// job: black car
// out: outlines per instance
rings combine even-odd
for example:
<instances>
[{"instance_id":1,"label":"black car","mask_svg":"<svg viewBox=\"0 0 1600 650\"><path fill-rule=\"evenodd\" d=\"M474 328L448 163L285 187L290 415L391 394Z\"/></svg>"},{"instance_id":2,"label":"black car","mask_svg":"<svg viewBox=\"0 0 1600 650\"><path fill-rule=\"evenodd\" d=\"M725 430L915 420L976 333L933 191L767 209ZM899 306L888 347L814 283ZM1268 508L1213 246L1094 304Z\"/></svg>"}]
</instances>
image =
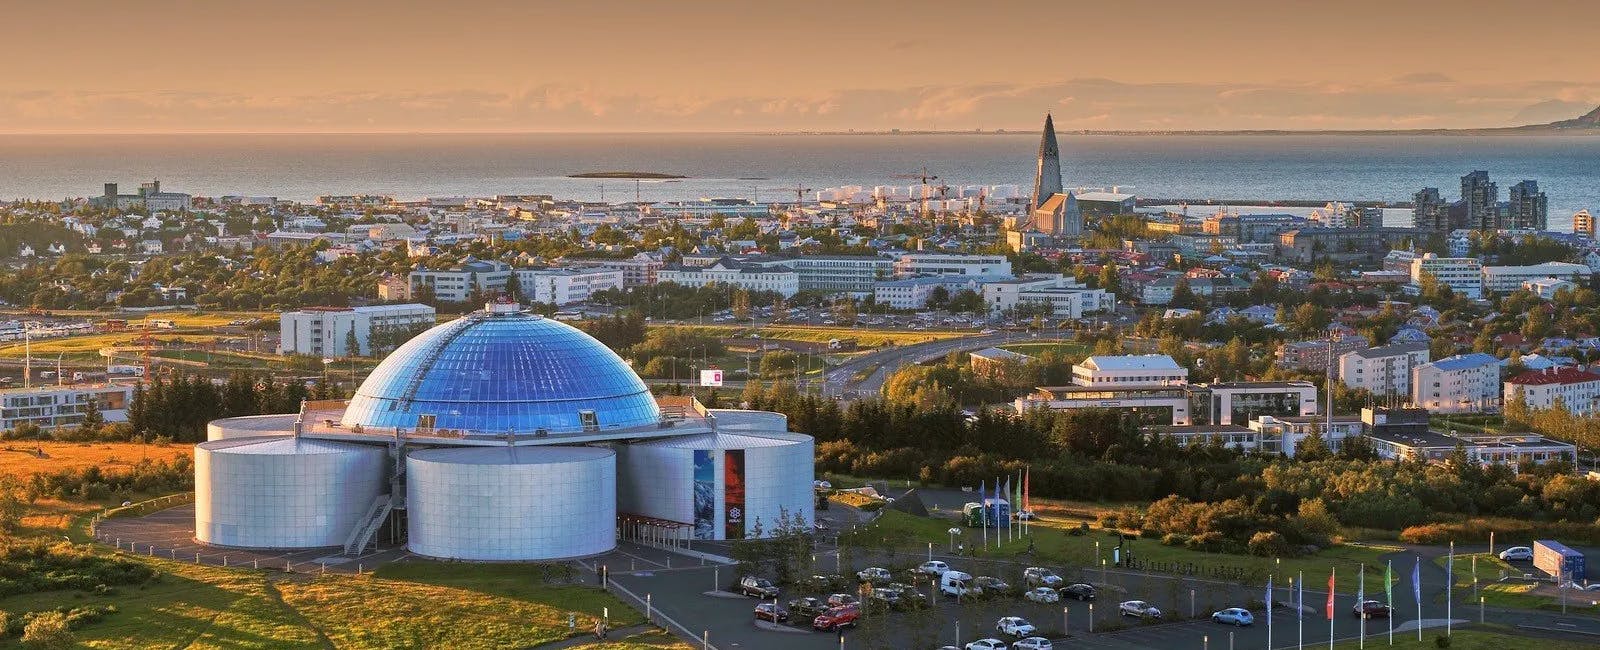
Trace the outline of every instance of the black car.
<instances>
[{"instance_id":1,"label":"black car","mask_svg":"<svg viewBox=\"0 0 1600 650\"><path fill-rule=\"evenodd\" d=\"M813 597L805 597L788 601L788 608L793 615L801 620L809 620L829 609L829 605L822 599Z\"/></svg>"},{"instance_id":2,"label":"black car","mask_svg":"<svg viewBox=\"0 0 1600 650\"><path fill-rule=\"evenodd\" d=\"M1379 601L1373 600L1367 600L1355 605L1352 610L1353 615L1357 617L1376 618L1389 618L1391 614L1392 608Z\"/></svg>"},{"instance_id":3,"label":"black car","mask_svg":"<svg viewBox=\"0 0 1600 650\"><path fill-rule=\"evenodd\" d=\"M746 576L739 582L739 594L765 599L776 598L780 593L778 587L765 578Z\"/></svg>"},{"instance_id":4,"label":"black car","mask_svg":"<svg viewBox=\"0 0 1600 650\"><path fill-rule=\"evenodd\" d=\"M1096 599L1096 589L1092 585L1083 583L1075 583L1059 589L1058 591L1062 598L1069 598L1081 601L1092 601Z\"/></svg>"}]
</instances>

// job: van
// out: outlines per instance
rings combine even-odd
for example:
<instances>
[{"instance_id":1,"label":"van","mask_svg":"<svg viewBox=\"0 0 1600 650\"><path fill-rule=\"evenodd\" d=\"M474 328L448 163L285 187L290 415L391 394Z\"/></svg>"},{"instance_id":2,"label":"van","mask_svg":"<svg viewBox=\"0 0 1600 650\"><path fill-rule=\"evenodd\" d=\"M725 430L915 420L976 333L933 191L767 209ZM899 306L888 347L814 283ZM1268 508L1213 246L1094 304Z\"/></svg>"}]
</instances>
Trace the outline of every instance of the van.
<instances>
[{"instance_id":1,"label":"van","mask_svg":"<svg viewBox=\"0 0 1600 650\"><path fill-rule=\"evenodd\" d=\"M940 592L946 595L959 597L966 596L976 596L981 594L981 589L973 584L973 576L964 572L951 570L944 573L940 579Z\"/></svg>"}]
</instances>

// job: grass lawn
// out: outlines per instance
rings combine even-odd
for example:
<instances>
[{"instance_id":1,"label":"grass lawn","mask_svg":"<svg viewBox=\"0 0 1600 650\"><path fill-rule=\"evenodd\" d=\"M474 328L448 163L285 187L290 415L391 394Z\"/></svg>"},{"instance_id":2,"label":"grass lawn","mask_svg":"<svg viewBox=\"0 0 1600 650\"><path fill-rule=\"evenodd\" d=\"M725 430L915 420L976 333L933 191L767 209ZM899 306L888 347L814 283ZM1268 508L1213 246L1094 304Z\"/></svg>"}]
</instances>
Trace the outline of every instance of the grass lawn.
<instances>
[{"instance_id":1,"label":"grass lawn","mask_svg":"<svg viewBox=\"0 0 1600 650\"><path fill-rule=\"evenodd\" d=\"M1002 349L1036 357L1047 352L1052 352L1065 359L1078 359L1088 355L1090 348L1081 344L1056 341L1043 342L1017 343L998 346Z\"/></svg>"},{"instance_id":2,"label":"grass lawn","mask_svg":"<svg viewBox=\"0 0 1600 650\"><path fill-rule=\"evenodd\" d=\"M75 358L100 358L99 350L109 347L136 347L142 345L139 332L116 332L40 340L31 342L32 353L37 361L43 357L63 354ZM205 333L158 333L150 336L158 345L165 342L204 343L228 337ZM0 347L0 357L22 358L26 354L25 343L17 342Z\"/></svg>"},{"instance_id":3,"label":"grass lawn","mask_svg":"<svg viewBox=\"0 0 1600 650\"><path fill-rule=\"evenodd\" d=\"M146 459L168 461L181 456L192 456L192 446L183 444L159 445L136 443L80 443L45 441L36 443L32 441L15 440L0 443L0 475L26 477L37 473L97 466L110 475L124 471L139 461ZM42 450L43 456L36 455L36 450Z\"/></svg>"},{"instance_id":4,"label":"grass lawn","mask_svg":"<svg viewBox=\"0 0 1600 650\"><path fill-rule=\"evenodd\" d=\"M613 635L604 643L591 643L571 646L576 650L694 650L700 646L686 643L669 634L662 632L648 632L619 640Z\"/></svg>"},{"instance_id":5,"label":"grass lawn","mask_svg":"<svg viewBox=\"0 0 1600 650\"><path fill-rule=\"evenodd\" d=\"M1594 642L1577 639L1561 640L1523 636L1509 633L1505 627L1493 625L1475 625L1469 628L1454 630L1451 636L1451 650L1505 650L1513 648L1529 648L1536 647L1542 650L1570 650L1591 649L1595 647ZM1395 635L1393 646L1387 645L1387 636L1377 640L1369 634L1366 646L1397 650L1436 650L1435 638L1444 634L1443 629L1428 629L1423 631L1423 641L1416 641L1415 631ZM1360 647L1359 641L1345 641L1335 644L1336 650L1354 650Z\"/></svg>"},{"instance_id":6,"label":"grass lawn","mask_svg":"<svg viewBox=\"0 0 1600 650\"><path fill-rule=\"evenodd\" d=\"M1364 563L1368 590L1381 589L1383 566L1377 558L1393 549L1386 547L1342 545L1327 549L1309 557L1281 559L1281 564L1273 558L1204 552L1159 544L1158 540L1140 539L1125 543L1137 559L1153 564L1177 568L1191 565L1204 576L1209 571L1222 571L1252 584L1263 584L1270 573L1278 573L1278 584L1287 584L1282 577L1304 571L1305 579L1312 584L1325 584L1330 567L1338 569L1339 583L1354 591L1356 573ZM1102 529L1093 528L1083 536L1069 535L1066 530L1077 527L1077 522L1047 518L1032 525L1036 557L1052 564L1089 568L1100 564L1096 554L1096 541L1100 543L1100 557L1109 562L1117 540ZM878 520L878 526L890 538L909 540L906 547L919 548L930 542L947 546L952 519L921 518L889 509ZM1028 548L1027 540L1015 540L995 548L992 529L989 550L978 554L1003 558L1024 555ZM964 529L964 536L969 548L980 539L981 529Z\"/></svg>"},{"instance_id":7,"label":"grass lawn","mask_svg":"<svg viewBox=\"0 0 1600 650\"><path fill-rule=\"evenodd\" d=\"M1463 602L1471 600L1472 576L1472 561L1476 557L1479 582L1479 593L1486 604L1492 606L1522 608L1560 609L1560 598L1533 593L1537 584L1520 580L1498 581L1502 572L1513 575L1522 575L1522 571L1487 553L1457 555L1453 569L1458 597ZM1568 592L1568 608L1587 607L1596 599L1592 593ZM1441 568L1445 567L1445 558L1439 558L1434 561Z\"/></svg>"}]
</instances>

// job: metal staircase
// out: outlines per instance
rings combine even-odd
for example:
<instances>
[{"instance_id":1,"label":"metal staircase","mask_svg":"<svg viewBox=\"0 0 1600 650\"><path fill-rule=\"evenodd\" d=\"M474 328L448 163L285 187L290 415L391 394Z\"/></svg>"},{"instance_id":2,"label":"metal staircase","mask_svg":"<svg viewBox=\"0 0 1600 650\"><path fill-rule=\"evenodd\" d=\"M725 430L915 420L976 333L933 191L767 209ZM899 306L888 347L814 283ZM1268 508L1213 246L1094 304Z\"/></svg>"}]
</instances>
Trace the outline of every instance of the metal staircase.
<instances>
[{"instance_id":1,"label":"metal staircase","mask_svg":"<svg viewBox=\"0 0 1600 650\"><path fill-rule=\"evenodd\" d=\"M344 555L351 556L358 556L371 542L373 537L388 517L393 508L391 496L387 494L377 496L364 516L351 531L344 546Z\"/></svg>"}]
</instances>

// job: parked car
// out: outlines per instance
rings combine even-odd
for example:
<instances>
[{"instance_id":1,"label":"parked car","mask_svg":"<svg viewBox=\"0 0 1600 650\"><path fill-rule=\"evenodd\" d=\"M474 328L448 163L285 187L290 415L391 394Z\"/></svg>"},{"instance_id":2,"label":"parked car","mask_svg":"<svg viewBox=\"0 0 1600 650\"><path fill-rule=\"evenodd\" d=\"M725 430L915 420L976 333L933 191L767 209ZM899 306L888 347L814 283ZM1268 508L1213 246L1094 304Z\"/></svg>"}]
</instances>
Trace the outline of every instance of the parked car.
<instances>
[{"instance_id":1,"label":"parked car","mask_svg":"<svg viewBox=\"0 0 1600 650\"><path fill-rule=\"evenodd\" d=\"M1029 637L1015 642L1011 646L1013 650L1053 650L1053 644L1050 640L1043 637Z\"/></svg>"},{"instance_id":2,"label":"parked car","mask_svg":"<svg viewBox=\"0 0 1600 650\"><path fill-rule=\"evenodd\" d=\"M859 614L859 607L855 605L832 608L814 618L812 626L816 630L832 631L856 625Z\"/></svg>"},{"instance_id":3,"label":"parked car","mask_svg":"<svg viewBox=\"0 0 1600 650\"><path fill-rule=\"evenodd\" d=\"M1070 598L1081 601L1092 601L1096 599L1096 590L1094 586L1084 583L1076 583L1067 586L1060 589L1059 592L1063 598Z\"/></svg>"},{"instance_id":4,"label":"parked car","mask_svg":"<svg viewBox=\"0 0 1600 650\"><path fill-rule=\"evenodd\" d=\"M914 570L918 573L931 576L941 576L951 569L944 561L931 560L921 564Z\"/></svg>"},{"instance_id":5,"label":"parked car","mask_svg":"<svg viewBox=\"0 0 1600 650\"><path fill-rule=\"evenodd\" d=\"M881 583L886 583L892 580L892 575L888 570L880 567L870 567L856 573L860 581L876 584Z\"/></svg>"},{"instance_id":6,"label":"parked car","mask_svg":"<svg viewBox=\"0 0 1600 650\"><path fill-rule=\"evenodd\" d=\"M1064 581L1060 576L1054 573L1051 569L1042 567L1030 567L1024 570L1023 576L1025 584L1031 587L1043 586L1046 587L1059 587Z\"/></svg>"},{"instance_id":7,"label":"parked car","mask_svg":"<svg viewBox=\"0 0 1600 650\"><path fill-rule=\"evenodd\" d=\"M780 592L777 586L767 579L753 576L747 576L741 579L739 586L739 594L765 599L770 599L779 596Z\"/></svg>"},{"instance_id":8,"label":"parked car","mask_svg":"<svg viewBox=\"0 0 1600 650\"><path fill-rule=\"evenodd\" d=\"M997 578L988 576L979 576L973 579L973 585L981 590L985 595L996 596L1004 595L1010 592L1011 586L1007 583Z\"/></svg>"},{"instance_id":9,"label":"parked car","mask_svg":"<svg viewBox=\"0 0 1600 650\"><path fill-rule=\"evenodd\" d=\"M830 595L827 600L827 604L830 608L835 607L859 605L859 598L855 595L844 593L836 593Z\"/></svg>"},{"instance_id":10,"label":"parked car","mask_svg":"<svg viewBox=\"0 0 1600 650\"><path fill-rule=\"evenodd\" d=\"M940 593L951 596L962 597L974 597L982 594L982 590L973 583L973 577L965 572L950 570L940 576Z\"/></svg>"},{"instance_id":11,"label":"parked car","mask_svg":"<svg viewBox=\"0 0 1600 650\"><path fill-rule=\"evenodd\" d=\"M905 608L921 608L929 605L927 600L928 594L924 593L915 586L896 582L886 584L884 588L896 592L900 595L900 605Z\"/></svg>"},{"instance_id":12,"label":"parked car","mask_svg":"<svg viewBox=\"0 0 1600 650\"><path fill-rule=\"evenodd\" d=\"M1254 620L1251 612L1243 608L1229 608L1214 613L1212 617L1213 622L1221 624L1229 624L1237 626L1248 626L1253 625Z\"/></svg>"},{"instance_id":13,"label":"parked car","mask_svg":"<svg viewBox=\"0 0 1600 650\"><path fill-rule=\"evenodd\" d=\"M1025 637L1032 636L1037 631L1035 626L1022 617L1008 616L997 620L996 629L1002 634L1017 637Z\"/></svg>"},{"instance_id":14,"label":"parked car","mask_svg":"<svg viewBox=\"0 0 1600 650\"><path fill-rule=\"evenodd\" d=\"M1159 609L1144 601L1140 600L1131 600L1120 603L1119 608L1119 613L1124 616L1132 616L1140 618L1154 619L1158 619L1162 617L1162 613Z\"/></svg>"},{"instance_id":15,"label":"parked car","mask_svg":"<svg viewBox=\"0 0 1600 650\"><path fill-rule=\"evenodd\" d=\"M1006 650L1007 644L1002 640L991 638L986 638L968 643L964 646L964 650Z\"/></svg>"},{"instance_id":16,"label":"parked car","mask_svg":"<svg viewBox=\"0 0 1600 650\"><path fill-rule=\"evenodd\" d=\"M1533 558L1533 551L1530 547L1522 546L1516 546L1505 549L1497 555L1501 560L1512 561L1531 561Z\"/></svg>"},{"instance_id":17,"label":"parked car","mask_svg":"<svg viewBox=\"0 0 1600 650\"><path fill-rule=\"evenodd\" d=\"M897 590L880 587L872 589L868 596L868 604L873 607L873 611L880 611L883 609L899 609L902 605L903 599L901 593Z\"/></svg>"},{"instance_id":18,"label":"parked car","mask_svg":"<svg viewBox=\"0 0 1600 650\"><path fill-rule=\"evenodd\" d=\"M789 619L789 612L769 602L756 605L754 609L754 617L758 620L766 620L774 622L787 622Z\"/></svg>"},{"instance_id":19,"label":"parked car","mask_svg":"<svg viewBox=\"0 0 1600 650\"><path fill-rule=\"evenodd\" d=\"M1059 602L1061 597L1057 591L1047 587L1037 587L1026 592L1023 596L1028 600L1039 603L1052 603Z\"/></svg>"},{"instance_id":20,"label":"parked car","mask_svg":"<svg viewBox=\"0 0 1600 650\"><path fill-rule=\"evenodd\" d=\"M1352 610L1354 616L1360 617L1364 615L1368 618L1388 618L1391 614L1391 608L1387 605L1379 601L1373 600L1366 600L1353 606Z\"/></svg>"},{"instance_id":21,"label":"parked car","mask_svg":"<svg viewBox=\"0 0 1600 650\"><path fill-rule=\"evenodd\" d=\"M788 608L793 616L805 620L810 620L829 609L827 602L822 599L813 597L805 597L788 601Z\"/></svg>"}]
</instances>

